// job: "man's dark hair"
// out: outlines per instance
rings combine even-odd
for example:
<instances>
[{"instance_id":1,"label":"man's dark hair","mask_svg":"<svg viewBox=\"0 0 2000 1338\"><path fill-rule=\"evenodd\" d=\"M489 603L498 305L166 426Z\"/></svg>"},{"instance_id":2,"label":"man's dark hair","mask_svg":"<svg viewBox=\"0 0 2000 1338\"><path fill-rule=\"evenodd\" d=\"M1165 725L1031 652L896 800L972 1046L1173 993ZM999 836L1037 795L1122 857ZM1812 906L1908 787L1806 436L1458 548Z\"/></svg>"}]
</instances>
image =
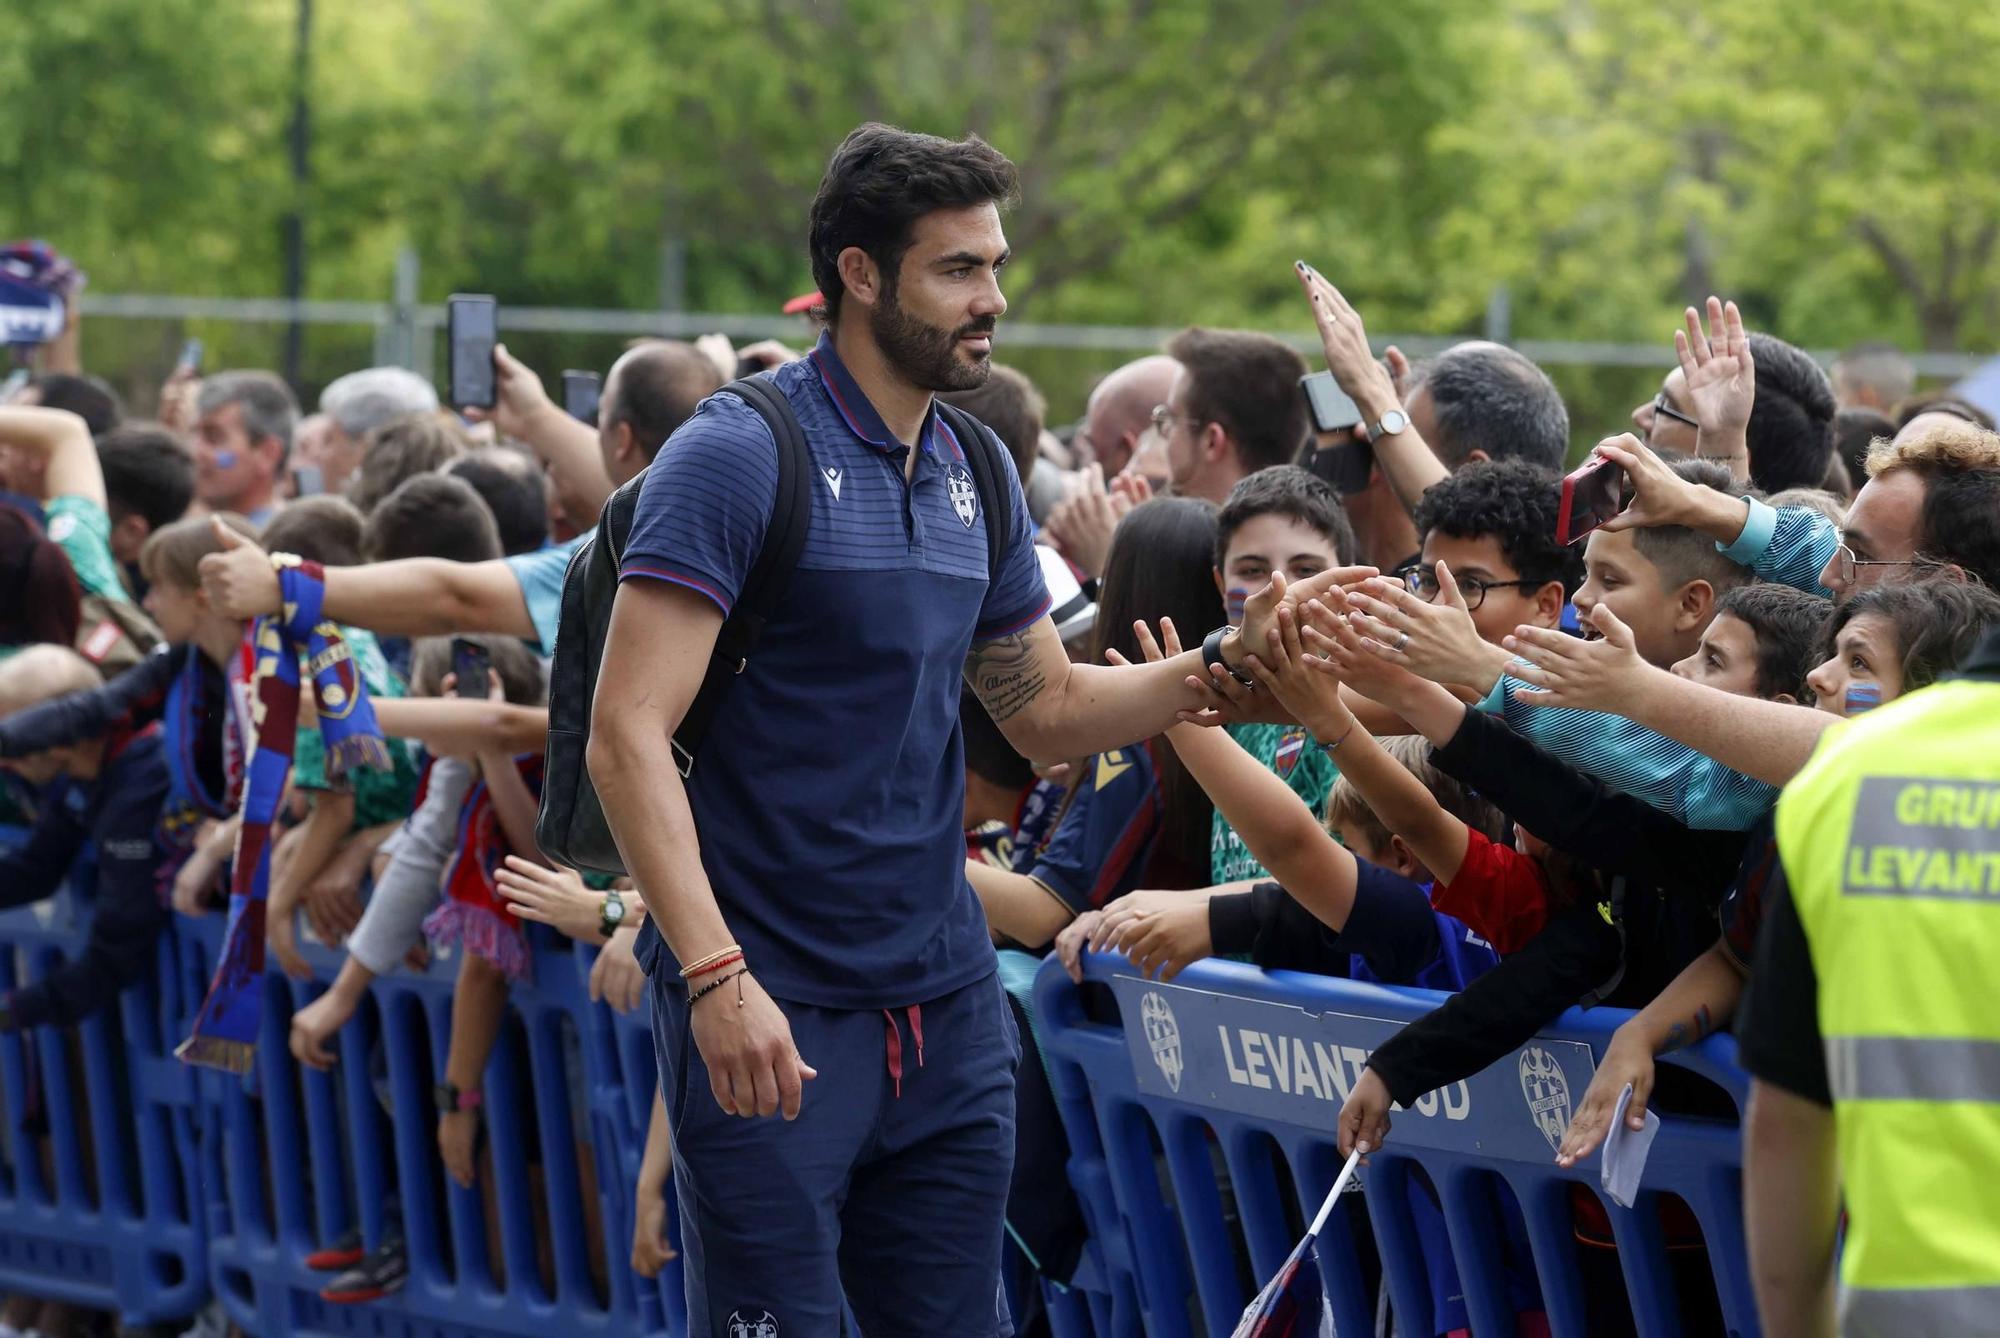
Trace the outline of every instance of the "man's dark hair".
<instances>
[{"instance_id":1,"label":"man's dark hair","mask_svg":"<svg viewBox=\"0 0 2000 1338\"><path fill-rule=\"evenodd\" d=\"M1859 592L1836 608L1826 624L1822 656L1831 656L1839 632L1859 615L1872 614L1885 619L1895 631L1903 681L1900 696L1927 686L1964 663L1989 629L2000 627L2000 596L1987 586L1960 580L1948 575L1935 575L1915 581L1889 583Z\"/></svg>"},{"instance_id":2,"label":"man's dark hair","mask_svg":"<svg viewBox=\"0 0 2000 1338\"><path fill-rule=\"evenodd\" d=\"M1573 596L1584 580L1581 545L1563 545L1555 539L1560 506L1560 474L1519 458L1471 462L1429 488L1420 499L1414 517L1420 537L1434 531L1455 539L1472 540L1491 535L1520 579L1541 585L1561 581L1566 596Z\"/></svg>"},{"instance_id":3,"label":"man's dark hair","mask_svg":"<svg viewBox=\"0 0 2000 1338\"><path fill-rule=\"evenodd\" d=\"M1017 472L1024 486L1030 477L1039 454L1039 444L1047 402L1028 377L1013 368L993 364L988 379L978 387L941 394L939 398L968 413L993 430L1016 464Z\"/></svg>"},{"instance_id":4,"label":"man's dark hair","mask_svg":"<svg viewBox=\"0 0 2000 1338\"><path fill-rule=\"evenodd\" d=\"M1333 548L1335 566L1353 560L1357 546L1352 526L1337 494L1328 484L1304 468L1291 464L1262 469L1239 480L1218 512L1215 566L1220 570L1225 564L1228 547L1237 530L1261 515L1277 514L1302 523L1324 536Z\"/></svg>"},{"instance_id":5,"label":"man's dark hair","mask_svg":"<svg viewBox=\"0 0 2000 1338\"><path fill-rule=\"evenodd\" d=\"M1866 480L1865 460L1876 439L1892 437L1897 429L1896 424L1885 414L1877 410L1863 407L1837 409L1833 422L1834 450L1846 468L1849 479L1856 489Z\"/></svg>"},{"instance_id":6,"label":"man's dark hair","mask_svg":"<svg viewBox=\"0 0 2000 1338\"><path fill-rule=\"evenodd\" d=\"M363 545L367 561L376 562L408 557L432 557L463 562L476 562L501 558L503 553L493 514L479 494L463 480L444 473L425 473L406 480L368 513Z\"/></svg>"},{"instance_id":7,"label":"man's dark hair","mask_svg":"<svg viewBox=\"0 0 2000 1338\"><path fill-rule=\"evenodd\" d=\"M1306 402L1297 384L1308 368L1298 352L1272 336L1258 332L1191 327L1176 334L1165 350L1186 369L1185 411L1200 424L1219 423L1237 446L1240 463L1246 474L1291 461L1306 438L1308 426Z\"/></svg>"},{"instance_id":8,"label":"man's dark hair","mask_svg":"<svg viewBox=\"0 0 2000 1338\"><path fill-rule=\"evenodd\" d=\"M441 472L464 480L477 492L493 514L504 555L512 556L542 548L549 537L548 504L544 478L538 464L524 452L508 446L487 446L452 459Z\"/></svg>"},{"instance_id":9,"label":"man's dark hair","mask_svg":"<svg viewBox=\"0 0 2000 1338\"><path fill-rule=\"evenodd\" d=\"M37 376L32 382L38 393L38 402L41 407L70 411L83 418L93 437L102 434L118 426L123 418L123 407L119 396L103 378L93 375L55 372Z\"/></svg>"},{"instance_id":10,"label":"man's dark hair","mask_svg":"<svg viewBox=\"0 0 2000 1338\"><path fill-rule=\"evenodd\" d=\"M318 495L292 501L278 511L260 533L259 542L267 551L292 553L330 568L361 565L365 517L347 498L331 495Z\"/></svg>"},{"instance_id":11,"label":"man's dark hair","mask_svg":"<svg viewBox=\"0 0 2000 1338\"><path fill-rule=\"evenodd\" d=\"M1897 403L1891 413L1895 429L1898 433L1915 418L1926 413L1940 413L1959 418L1988 430L1995 430L1996 422L1993 416L1975 404L1941 390L1920 393L1909 396Z\"/></svg>"},{"instance_id":12,"label":"man's dark hair","mask_svg":"<svg viewBox=\"0 0 2000 1338\"><path fill-rule=\"evenodd\" d=\"M1018 185L1015 167L1004 155L976 135L955 141L870 122L853 130L833 153L809 211L809 247L813 277L822 298L824 320L837 320L844 292L837 259L849 246L863 249L881 269L886 290L894 293L902 258L910 246L915 222L933 211L992 203L1005 207L1014 200Z\"/></svg>"},{"instance_id":13,"label":"man's dark hair","mask_svg":"<svg viewBox=\"0 0 2000 1338\"><path fill-rule=\"evenodd\" d=\"M207 415L231 404L239 405L242 427L252 444L264 439L276 440L280 446L279 464L283 465L289 458L299 414L297 401L288 385L274 373L262 370L232 370L217 373L204 379L197 394L196 410L199 415Z\"/></svg>"},{"instance_id":14,"label":"man's dark hair","mask_svg":"<svg viewBox=\"0 0 2000 1338\"><path fill-rule=\"evenodd\" d=\"M686 341L657 339L641 342L617 364L615 381L599 411L606 427L627 423L644 457L650 461L665 441L692 415L701 401L721 388L722 382L713 362Z\"/></svg>"},{"instance_id":15,"label":"man's dark hair","mask_svg":"<svg viewBox=\"0 0 2000 1338\"><path fill-rule=\"evenodd\" d=\"M194 496L195 468L191 452L179 437L156 424L135 421L124 423L96 437L96 444L109 504L108 509L114 522L125 514L137 513L156 531L184 517Z\"/></svg>"},{"instance_id":16,"label":"man's dark hair","mask_svg":"<svg viewBox=\"0 0 2000 1338\"><path fill-rule=\"evenodd\" d=\"M1752 483L1767 493L1800 486L1817 487L1825 480L1836 406L1830 379L1820 365L1804 350L1768 334L1753 331L1747 338L1755 364L1755 397L1746 433Z\"/></svg>"},{"instance_id":17,"label":"man's dark hair","mask_svg":"<svg viewBox=\"0 0 2000 1338\"><path fill-rule=\"evenodd\" d=\"M1548 469L1561 470L1569 449L1569 421L1562 397L1545 372L1524 354L1499 344L1477 342L1456 346L1417 366L1411 395L1419 388L1429 393L1437 439L1428 442L1445 466L1454 470L1465 464L1476 449L1492 460L1519 459Z\"/></svg>"},{"instance_id":18,"label":"man's dark hair","mask_svg":"<svg viewBox=\"0 0 2000 1338\"><path fill-rule=\"evenodd\" d=\"M438 413L420 413L392 420L366 437L364 454L354 480L348 485L347 495L365 513L371 513L385 497L413 476L436 471L469 448L468 437L453 419Z\"/></svg>"},{"instance_id":19,"label":"man's dark hair","mask_svg":"<svg viewBox=\"0 0 2000 1338\"><path fill-rule=\"evenodd\" d=\"M970 687L961 690L960 724L964 742L965 766L969 772L993 785L1009 790L1023 790L1035 780L1032 766L1007 740Z\"/></svg>"},{"instance_id":20,"label":"man's dark hair","mask_svg":"<svg viewBox=\"0 0 2000 1338\"><path fill-rule=\"evenodd\" d=\"M1811 700L1805 679L1816 663L1832 601L1779 583L1759 582L1729 590L1715 605L1715 615L1729 614L1748 625L1755 639L1756 693L1768 699L1785 693L1802 702Z\"/></svg>"},{"instance_id":21,"label":"man's dark hair","mask_svg":"<svg viewBox=\"0 0 2000 1338\"><path fill-rule=\"evenodd\" d=\"M1656 568L1663 589L1670 592L1695 580L1706 581L1718 597L1755 579L1754 571L1724 555L1711 536L1681 525L1641 526L1630 531L1636 551ZM1743 489L1727 467L1714 460L1683 458L1669 460L1669 468L1685 481L1731 495L1743 495Z\"/></svg>"}]
</instances>

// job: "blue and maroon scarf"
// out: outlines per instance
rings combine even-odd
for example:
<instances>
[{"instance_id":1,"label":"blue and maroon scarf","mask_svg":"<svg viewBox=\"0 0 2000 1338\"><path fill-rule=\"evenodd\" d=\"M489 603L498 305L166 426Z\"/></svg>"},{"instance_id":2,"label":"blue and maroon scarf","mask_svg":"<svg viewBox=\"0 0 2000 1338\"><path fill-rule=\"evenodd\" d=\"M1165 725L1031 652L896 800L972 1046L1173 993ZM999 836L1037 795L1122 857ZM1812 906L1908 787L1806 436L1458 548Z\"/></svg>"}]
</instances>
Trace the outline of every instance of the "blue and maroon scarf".
<instances>
[{"instance_id":1,"label":"blue and maroon scarf","mask_svg":"<svg viewBox=\"0 0 2000 1338\"><path fill-rule=\"evenodd\" d=\"M310 682L330 780L359 765L386 769L391 764L361 677L337 625L320 617L325 584L321 565L278 555L282 614L257 619L246 632L250 669L237 720L245 756L241 779L242 821L232 866L228 921L214 976L191 1035L175 1052L184 1061L246 1074L250 1070L261 1020L266 908L273 827L289 774L299 715L302 668Z\"/></svg>"},{"instance_id":2,"label":"blue and maroon scarf","mask_svg":"<svg viewBox=\"0 0 2000 1338\"><path fill-rule=\"evenodd\" d=\"M524 927L507 900L499 893L495 874L505 855L514 852L503 830L484 778L469 789L459 812L456 848L440 879L442 902L422 923L429 942L438 947L457 945L493 964L509 981L527 980L531 970L531 957ZM518 755L513 763L532 794L539 796L543 779L543 754Z\"/></svg>"}]
</instances>

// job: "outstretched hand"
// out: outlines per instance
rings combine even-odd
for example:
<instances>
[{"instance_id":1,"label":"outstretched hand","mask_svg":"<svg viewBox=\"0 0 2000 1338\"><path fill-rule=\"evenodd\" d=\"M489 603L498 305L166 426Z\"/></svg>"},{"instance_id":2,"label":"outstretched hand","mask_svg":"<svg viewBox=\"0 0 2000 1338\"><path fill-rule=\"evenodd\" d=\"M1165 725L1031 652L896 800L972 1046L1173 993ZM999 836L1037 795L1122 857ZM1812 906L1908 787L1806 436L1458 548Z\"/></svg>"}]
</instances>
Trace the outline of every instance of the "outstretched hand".
<instances>
[{"instance_id":1,"label":"outstretched hand","mask_svg":"<svg viewBox=\"0 0 2000 1338\"><path fill-rule=\"evenodd\" d=\"M1426 602L1400 582L1378 576L1346 595L1351 626L1363 636L1362 648L1419 676L1440 683L1490 687L1505 659L1480 637L1464 597L1447 564L1439 560L1435 568L1440 597L1434 602Z\"/></svg>"},{"instance_id":2,"label":"outstretched hand","mask_svg":"<svg viewBox=\"0 0 2000 1338\"><path fill-rule=\"evenodd\" d=\"M1332 661L1304 648L1300 610L1280 608L1264 649L1249 658L1248 666L1260 685L1320 741L1327 744L1341 738L1353 723L1353 717L1341 700L1340 682L1330 671Z\"/></svg>"},{"instance_id":3,"label":"outstretched hand","mask_svg":"<svg viewBox=\"0 0 2000 1338\"><path fill-rule=\"evenodd\" d=\"M1537 690L1517 693L1515 699L1531 705L1616 712L1631 694L1635 679L1650 668L1637 651L1632 631L1606 606L1599 603L1582 616L1603 635L1600 640L1585 640L1554 630L1521 625L1503 644L1523 660L1509 666L1509 674Z\"/></svg>"},{"instance_id":4,"label":"outstretched hand","mask_svg":"<svg viewBox=\"0 0 2000 1338\"><path fill-rule=\"evenodd\" d=\"M1755 398L1755 371L1754 360L1737 305L1711 296L1706 301L1708 328L1704 333L1700 314L1691 306L1684 311L1685 331L1675 331L1675 348L1703 440L1731 442L1732 448L1716 458L1739 455Z\"/></svg>"},{"instance_id":5,"label":"outstretched hand","mask_svg":"<svg viewBox=\"0 0 2000 1338\"><path fill-rule=\"evenodd\" d=\"M198 567L202 586L212 610L223 617L244 620L280 612L283 603L278 574L265 550L214 516L211 526L221 549L201 558Z\"/></svg>"}]
</instances>

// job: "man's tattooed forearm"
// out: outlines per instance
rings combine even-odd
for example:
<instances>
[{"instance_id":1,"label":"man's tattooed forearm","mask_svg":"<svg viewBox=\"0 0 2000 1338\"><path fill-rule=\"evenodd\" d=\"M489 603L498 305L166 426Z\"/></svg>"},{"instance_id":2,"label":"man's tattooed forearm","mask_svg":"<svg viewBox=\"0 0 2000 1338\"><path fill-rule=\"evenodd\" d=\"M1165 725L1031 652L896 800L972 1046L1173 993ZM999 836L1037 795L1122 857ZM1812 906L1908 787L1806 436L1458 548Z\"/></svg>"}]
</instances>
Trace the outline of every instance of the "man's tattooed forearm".
<instances>
[{"instance_id":1,"label":"man's tattooed forearm","mask_svg":"<svg viewBox=\"0 0 2000 1338\"><path fill-rule=\"evenodd\" d=\"M965 676L995 723L1004 723L1034 701L1046 687L1046 674L1035 665L1035 657L1026 633L1016 634L975 645L968 656Z\"/></svg>"}]
</instances>

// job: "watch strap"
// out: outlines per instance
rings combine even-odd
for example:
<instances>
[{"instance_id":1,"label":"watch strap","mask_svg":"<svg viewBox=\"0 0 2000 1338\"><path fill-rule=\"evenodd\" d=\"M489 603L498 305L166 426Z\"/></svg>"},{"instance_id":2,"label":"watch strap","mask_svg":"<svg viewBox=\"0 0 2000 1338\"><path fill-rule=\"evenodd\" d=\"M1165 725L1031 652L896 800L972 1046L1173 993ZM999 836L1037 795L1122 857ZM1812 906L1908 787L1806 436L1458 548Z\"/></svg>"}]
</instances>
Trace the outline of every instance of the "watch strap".
<instances>
[{"instance_id":1,"label":"watch strap","mask_svg":"<svg viewBox=\"0 0 2000 1338\"><path fill-rule=\"evenodd\" d=\"M480 1088L460 1089L448 1082L438 1084L435 1090L435 1099L440 1113L454 1113L478 1109L483 1105L483 1092Z\"/></svg>"},{"instance_id":2,"label":"watch strap","mask_svg":"<svg viewBox=\"0 0 2000 1338\"><path fill-rule=\"evenodd\" d=\"M1219 665L1237 682L1247 687L1255 686L1255 680L1245 672L1228 664L1221 650L1223 640L1235 628L1225 625L1210 632L1202 643L1202 658L1204 665Z\"/></svg>"}]
</instances>

